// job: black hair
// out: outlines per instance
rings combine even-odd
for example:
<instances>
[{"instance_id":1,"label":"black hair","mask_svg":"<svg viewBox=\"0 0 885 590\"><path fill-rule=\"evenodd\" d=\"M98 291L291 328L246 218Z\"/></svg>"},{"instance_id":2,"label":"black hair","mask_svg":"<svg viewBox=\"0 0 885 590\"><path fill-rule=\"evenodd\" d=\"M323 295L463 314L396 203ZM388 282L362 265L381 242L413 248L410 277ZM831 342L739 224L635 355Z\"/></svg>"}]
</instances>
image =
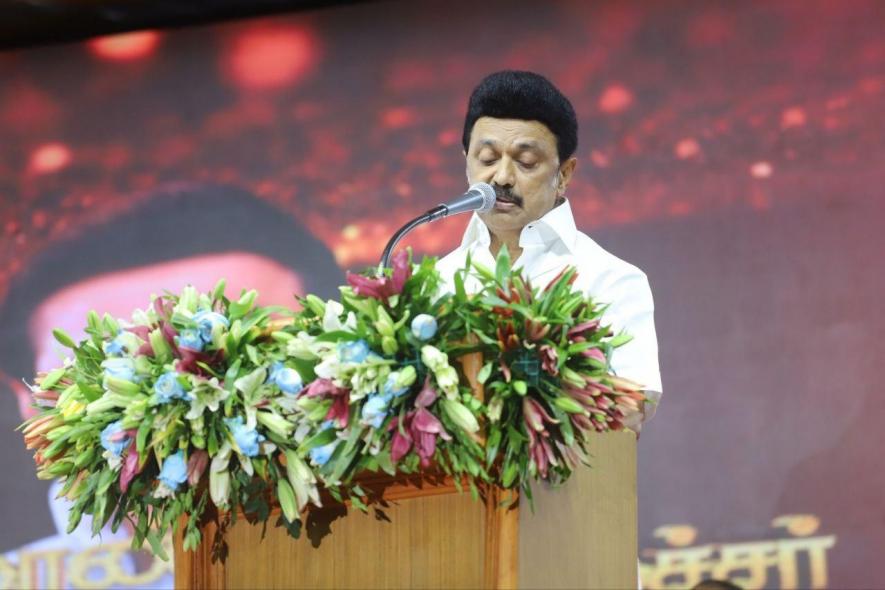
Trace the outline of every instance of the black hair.
<instances>
[{"instance_id":1,"label":"black hair","mask_svg":"<svg viewBox=\"0 0 885 590\"><path fill-rule=\"evenodd\" d=\"M35 367L35 355L28 334L29 323L36 309L52 294L87 277L198 255L239 251L262 255L298 272L307 291L327 298L335 295L344 278L329 249L288 214L242 189L229 185L175 184L142 195L130 209L99 223L79 229L74 233L51 244L27 263L23 271L14 276L0 310L0 368L7 378L32 380ZM47 482L21 476L34 469L30 454L25 452L20 433L12 431L21 420L15 400L6 383L0 383L0 444L9 451L3 455L2 465L11 482L0 489L0 503L15 507L23 520L0 531L0 551L15 548L41 534L55 534L45 502Z\"/></svg>"},{"instance_id":2,"label":"black hair","mask_svg":"<svg viewBox=\"0 0 885 590\"><path fill-rule=\"evenodd\" d=\"M560 163L564 162L573 155L577 147L577 136L578 126L575 111L569 100L546 78L533 72L510 70L505 70L491 74L484 78L472 92L469 100L462 138L465 153L468 149L472 130L477 120L484 116L505 119L515 119L537 121L545 125L557 139L557 146Z\"/></svg>"}]
</instances>

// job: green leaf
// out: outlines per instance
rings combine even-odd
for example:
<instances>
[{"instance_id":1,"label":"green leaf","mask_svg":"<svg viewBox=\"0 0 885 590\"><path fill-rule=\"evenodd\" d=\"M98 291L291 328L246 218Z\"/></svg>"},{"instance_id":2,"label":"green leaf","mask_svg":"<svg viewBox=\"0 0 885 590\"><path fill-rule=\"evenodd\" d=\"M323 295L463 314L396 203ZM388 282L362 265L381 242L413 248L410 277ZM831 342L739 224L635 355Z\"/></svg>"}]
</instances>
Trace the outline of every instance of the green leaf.
<instances>
[{"instance_id":1,"label":"green leaf","mask_svg":"<svg viewBox=\"0 0 885 590\"><path fill-rule=\"evenodd\" d=\"M347 331L340 330L334 331L326 332L317 337L316 340L322 342L327 342L350 341L359 339L359 336Z\"/></svg>"},{"instance_id":2,"label":"green leaf","mask_svg":"<svg viewBox=\"0 0 885 590\"><path fill-rule=\"evenodd\" d=\"M480 263L472 260L472 268L484 281L489 282L495 282L495 275L486 267Z\"/></svg>"},{"instance_id":3,"label":"green leaf","mask_svg":"<svg viewBox=\"0 0 885 590\"><path fill-rule=\"evenodd\" d=\"M76 384L79 391L89 402L93 402L101 397L103 393L103 390L95 384L82 380L78 380Z\"/></svg>"},{"instance_id":4,"label":"green leaf","mask_svg":"<svg viewBox=\"0 0 885 590\"><path fill-rule=\"evenodd\" d=\"M300 455L305 456L311 449L323 446L332 442L337 438L337 435L334 428L328 428L315 434L300 445L298 449Z\"/></svg>"},{"instance_id":5,"label":"green leaf","mask_svg":"<svg viewBox=\"0 0 885 590\"><path fill-rule=\"evenodd\" d=\"M146 537L151 547L153 553L159 558L164 561L169 561L169 558L163 547L162 541L154 530L148 530Z\"/></svg>"},{"instance_id":6,"label":"green leaf","mask_svg":"<svg viewBox=\"0 0 885 590\"><path fill-rule=\"evenodd\" d=\"M503 245L499 251L496 262L495 278L497 283L501 286L506 288L511 270L511 262L509 253L506 245Z\"/></svg>"},{"instance_id":7,"label":"green leaf","mask_svg":"<svg viewBox=\"0 0 885 590\"><path fill-rule=\"evenodd\" d=\"M463 271L458 271L454 274L455 294L455 300L460 304L464 304L467 300L466 290L464 284Z\"/></svg>"},{"instance_id":8,"label":"green leaf","mask_svg":"<svg viewBox=\"0 0 885 590\"><path fill-rule=\"evenodd\" d=\"M502 486L506 488L510 487L518 474L518 465L514 462L509 462L505 468L502 477Z\"/></svg>"},{"instance_id":9,"label":"green leaf","mask_svg":"<svg viewBox=\"0 0 885 590\"><path fill-rule=\"evenodd\" d=\"M222 277L216 284L213 290L211 297L213 301L217 301L223 299L226 286L226 280Z\"/></svg>"},{"instance_id":10,"label":"green leaf","mask_svg":"<svg viewBox=\"0 0 885 590\"><path fill-rule=\"evenodd\" d=\"M391 475L395 475L396 469L391 460L389 451L384 450L374 457L377 461L380 468L385 472Z\"/></svg>"},{"instance_id":11,"label":"green leaf","mask_svg":"<svg viewBox=\"0 0 885 590\"><path fill-rule=\"evenodd\" d=\"M147 438L151 431L154 419L154 415L147 415L139 425L136 436L136 449L140 456L143 457Z\"/></svg>"},{"instance_id":12,"label":"green leaf","mask_svg":"<svg viewBox=\"0 0 885 590\"><path fill-rule=\"evenodd\" d=\"M495 428L488 437L486 444L486 462L487 466L491 466L497 454L500 444L502 436L501 429Z\"/></svg>"},{"instance_id":13,"label":"green leaf","mask_svg":"<svg viewBox=\"0 0 885 590\"><path fill-rule=\"evenodd\" d=\"M356 495L352 495L350 498L352 505L364 513L368 512L368 508L364 502Z\"/></svg>"},{"instance_id":14,"label":"green leaf","mask_svg":"<svg viewBox=\"0 0 885 590\"><path fill-rule=\"evenodd\" d=\"M609 341L610 345L615 348L623 345L629 342L633 339L633 336L625 332L622 332L616 336Z\"/></svg>"}]
</instances>

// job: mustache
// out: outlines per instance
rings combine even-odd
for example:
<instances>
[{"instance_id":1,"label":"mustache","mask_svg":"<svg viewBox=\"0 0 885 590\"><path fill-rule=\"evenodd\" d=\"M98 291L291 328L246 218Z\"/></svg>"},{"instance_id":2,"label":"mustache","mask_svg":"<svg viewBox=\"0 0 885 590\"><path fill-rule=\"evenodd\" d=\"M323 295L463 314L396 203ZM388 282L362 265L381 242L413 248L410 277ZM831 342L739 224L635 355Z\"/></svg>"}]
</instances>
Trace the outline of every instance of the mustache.
<instances>
[{"instance_id":1,"label":"mustache","mask_svg":"<svg viewBox=\"0 0 885 590\"><path fill-rule=\"evenodd\" d=\"M522 207L523 201L522 197L514 193L510 187L501 187L497 185L493 185L495 193L497 199L508 202L511 202L520 207Z\"/></svg>"}]
</instances>

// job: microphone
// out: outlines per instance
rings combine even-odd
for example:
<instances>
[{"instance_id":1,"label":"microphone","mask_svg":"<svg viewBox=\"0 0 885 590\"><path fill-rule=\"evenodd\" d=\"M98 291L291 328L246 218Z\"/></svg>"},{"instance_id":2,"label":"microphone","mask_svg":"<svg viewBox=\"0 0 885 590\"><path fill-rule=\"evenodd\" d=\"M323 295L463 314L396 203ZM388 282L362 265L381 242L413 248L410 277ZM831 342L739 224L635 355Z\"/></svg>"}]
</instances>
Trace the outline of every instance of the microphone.
<instances>
[{"instance_id":1,"label":"microphone","mask_svg":"<svg viewBox=\"0 0 885 590\"><path fill-rule=\"evenodd\" d=\"M464 194L446 203L442 203L410 221L398 230L389 241L384 250L379 267L378 272L389 266L389 260L396 243L410 231L419 225L443 218L461 213L476 211L483 212L491 210L494 206L496 201L495 189L487 183L475 183Z\"/></svg>"},{"instance_id":2,"label":"microphone","mask_svg":"<svg viewBox=\"0 0 885 590\"><path fill-rule=\"evenodd\" d=\"M496 202L496 194L494 188L487 183L480 182L474 184L462 195L446 203L443 203L425 213L430 216L429 221L462 213L474 211L483 212L491 210L494 206Z\"/></svg>"}]
</instances>

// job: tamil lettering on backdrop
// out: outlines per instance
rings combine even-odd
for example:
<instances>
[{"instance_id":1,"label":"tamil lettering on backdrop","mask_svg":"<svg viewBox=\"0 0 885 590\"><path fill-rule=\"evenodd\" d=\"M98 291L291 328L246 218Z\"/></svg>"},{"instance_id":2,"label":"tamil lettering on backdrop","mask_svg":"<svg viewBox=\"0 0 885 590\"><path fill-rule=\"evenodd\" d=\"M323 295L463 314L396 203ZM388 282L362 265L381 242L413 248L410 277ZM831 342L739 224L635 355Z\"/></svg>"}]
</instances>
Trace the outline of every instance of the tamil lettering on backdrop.
<instances>
[{"instance_id":1,"label":"tamil lettering on backdrop","mask_svg":"<svg viewBox=\"0 0 885 590\"><path fill-rule=\"evenodd\" d=\"M145 552L138 556L130 550L131 542L123 540L105 543L78 551L68 548L33 550L23 550L0 557L0 589L36 590L42 588L64 588L101 590L109 588L138 588L171 586L173 567L172 560L164 561ZM170 537L164 541L164 547L168 555L172 556L172 542ZM132 565L138 562L142 565L141 571L135 571Z\"/></svg>"},{"instance_id":2,"label":"tamil lettering on backdrop","mask_svg":"<svg viewBox=\"0 0 885 590\"><path fill-rule=\"evenodd\" d=\"M785 529L790 537L756 541L693 545L698 529L689 525L666 525L656 529L655 536L663 539L669 549L644 549L643 556L652 559L641 563L640 572L644 587L658 589L692 587L705 579L728 579L748 590L775 588L782 590L793 590L799 588L822 589L828 588L827 551L837 543L834 535L814 536L820 525L819 519L812 515L785 515L774 519L771 526Z\"/></svg>"}]
</instances>

